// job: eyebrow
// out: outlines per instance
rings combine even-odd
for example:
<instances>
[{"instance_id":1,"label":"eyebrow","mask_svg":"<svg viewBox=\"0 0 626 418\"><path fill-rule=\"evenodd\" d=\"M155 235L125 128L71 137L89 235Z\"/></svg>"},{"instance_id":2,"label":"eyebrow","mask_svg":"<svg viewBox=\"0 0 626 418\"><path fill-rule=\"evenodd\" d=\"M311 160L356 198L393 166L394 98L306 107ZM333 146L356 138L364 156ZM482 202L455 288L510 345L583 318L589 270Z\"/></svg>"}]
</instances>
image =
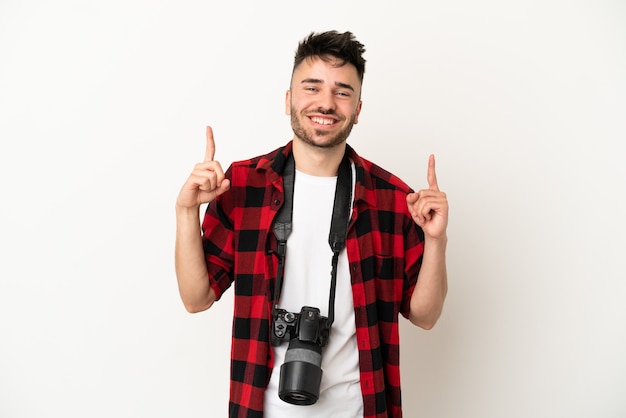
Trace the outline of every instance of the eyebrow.
<instances>
[{"instance_id":1,"label":"eyebrow","mask_svg":"<svg viewBox=\"0 0 626 418\"><path fill-rule=\"evenodd\" d=\"M309 83L316 84L323 84L324 82L323 80L314 78L307 78L303 80L302 79L301 84ZM348 89L354 92L355 91L353 87L349 84L340 82L335 82L335 86Z\"/></svg>"}]
</instances>

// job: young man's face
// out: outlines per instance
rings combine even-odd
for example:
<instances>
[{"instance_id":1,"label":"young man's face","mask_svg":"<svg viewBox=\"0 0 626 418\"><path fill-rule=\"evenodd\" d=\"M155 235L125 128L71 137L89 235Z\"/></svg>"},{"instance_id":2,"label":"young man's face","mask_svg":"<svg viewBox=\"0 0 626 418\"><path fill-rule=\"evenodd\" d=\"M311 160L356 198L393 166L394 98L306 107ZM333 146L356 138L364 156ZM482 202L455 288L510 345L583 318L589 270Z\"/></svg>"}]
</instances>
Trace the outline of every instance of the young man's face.
<instances>
[{"instance_id":1,"label":"young man's face","mask_svg":"<svg viewBox=\"0 0 626 418\"><path fill-rule=\"evenodd\" d=\"M291 86L286 96L286 113L291 116L292 129L297 138L310 145L323 148L331 148L341 144L346 141L354 124L358 123L358 118L361 108L361 84L356 69L352 64L338 65L338 61L334 59L327 62L317 57L303 60L295 70L292 77Z\"/></svg>"}]
</instances>

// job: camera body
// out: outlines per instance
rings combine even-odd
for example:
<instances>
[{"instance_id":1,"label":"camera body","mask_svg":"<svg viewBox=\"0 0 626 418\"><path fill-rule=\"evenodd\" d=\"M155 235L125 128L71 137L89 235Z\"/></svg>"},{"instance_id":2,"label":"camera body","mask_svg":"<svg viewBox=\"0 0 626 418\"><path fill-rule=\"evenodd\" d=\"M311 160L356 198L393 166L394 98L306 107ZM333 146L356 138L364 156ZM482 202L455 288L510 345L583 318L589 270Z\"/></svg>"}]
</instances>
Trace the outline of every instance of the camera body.
<instances>
[{"instance_id":1,"label":"camera body","mask_svg":"<svg viewBox=\"0 0 626 418\"><path fill-rule=\"evenodd\" d=\"M330 331L330 325L328 319L320 315L320 310L317 308L304 306L299 313L293 313L283 309L276 309L274 314L273 323L273 331L271 337L272 345L277 346L285 341L289 342L294 338L298 338L299 340L318 344L322 347L326 345Z\"/></svg>"},{"instance_id":2,"label":"camera body","mask_svg":"<svg viewBox=\"0 0 626 418\"><path fill-rule=\"evenodd\" d=\"M294 313L281 309L275 309L273 316L273 322L271 339L272 345L277 346L286 341L290 342L286 352L284 362L280 369L279 396L283 401L297 405L312 405L318 400L322 374L321 364L322 356L322 348L327 343L331 325L328 318L321 316L318 308L304 306L299 313Z\"/></svg>"}]
</instances>

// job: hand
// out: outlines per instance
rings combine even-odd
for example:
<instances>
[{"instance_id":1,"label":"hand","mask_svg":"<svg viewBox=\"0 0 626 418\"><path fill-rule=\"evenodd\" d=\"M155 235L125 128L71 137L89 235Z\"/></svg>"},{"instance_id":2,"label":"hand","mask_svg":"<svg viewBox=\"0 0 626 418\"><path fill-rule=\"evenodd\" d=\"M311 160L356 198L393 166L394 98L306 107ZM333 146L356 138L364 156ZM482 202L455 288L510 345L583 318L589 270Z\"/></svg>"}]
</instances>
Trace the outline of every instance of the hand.
<instances>
[{"instance_id":1,"label":"hand","mask_svg":"<svg viewBox=\"0 0 626 418\"><path fill-rule=\"evenodd\" d=\"M448 222L448 204L446 194L439 190L435 169L435 160L434 155L430 155L427 174L428 188L415 193L411 193L407 195L407 203L409 212L417 225L421 227L427 237L438 239L446 236L446 230Z\"/></svg>"},{"instance_id":2,"label":"hand","mask_svg":"<svg viewBox=\"0 0 626 418\"><path fill-rule=\"evenodd\" d=\"M197 208L202 204L211 202L218 196L227 191L230 187L230 181L226 178L219 162L214 160L215 150L215 144L211 127L207 125L206 132L206 148L204 161L195 165L194 169L180 191L176 203L179 207L188 209Z\"/></svg>"}]
</instances>

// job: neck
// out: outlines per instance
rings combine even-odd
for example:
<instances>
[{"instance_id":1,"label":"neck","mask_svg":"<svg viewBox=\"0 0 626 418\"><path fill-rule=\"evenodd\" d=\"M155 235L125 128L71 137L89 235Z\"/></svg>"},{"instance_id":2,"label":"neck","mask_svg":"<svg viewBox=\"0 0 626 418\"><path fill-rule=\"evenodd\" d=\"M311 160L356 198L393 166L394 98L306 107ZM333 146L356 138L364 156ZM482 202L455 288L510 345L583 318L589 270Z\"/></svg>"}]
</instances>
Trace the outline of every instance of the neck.
<instances>
[{"instance_id":1,"label":"neck","mask_svg":"<svg viewBox=\"0 0 626 418\"><path fill-rule=\"evenodd\" d=\"M346 142L331 148L324 148L312 146L307 144L295 137L293 141L293 153L297 170L312 176L327 177L332 177L337 175L339 166L345 153L346 147Z\"/></svg>"}]
</instances>

